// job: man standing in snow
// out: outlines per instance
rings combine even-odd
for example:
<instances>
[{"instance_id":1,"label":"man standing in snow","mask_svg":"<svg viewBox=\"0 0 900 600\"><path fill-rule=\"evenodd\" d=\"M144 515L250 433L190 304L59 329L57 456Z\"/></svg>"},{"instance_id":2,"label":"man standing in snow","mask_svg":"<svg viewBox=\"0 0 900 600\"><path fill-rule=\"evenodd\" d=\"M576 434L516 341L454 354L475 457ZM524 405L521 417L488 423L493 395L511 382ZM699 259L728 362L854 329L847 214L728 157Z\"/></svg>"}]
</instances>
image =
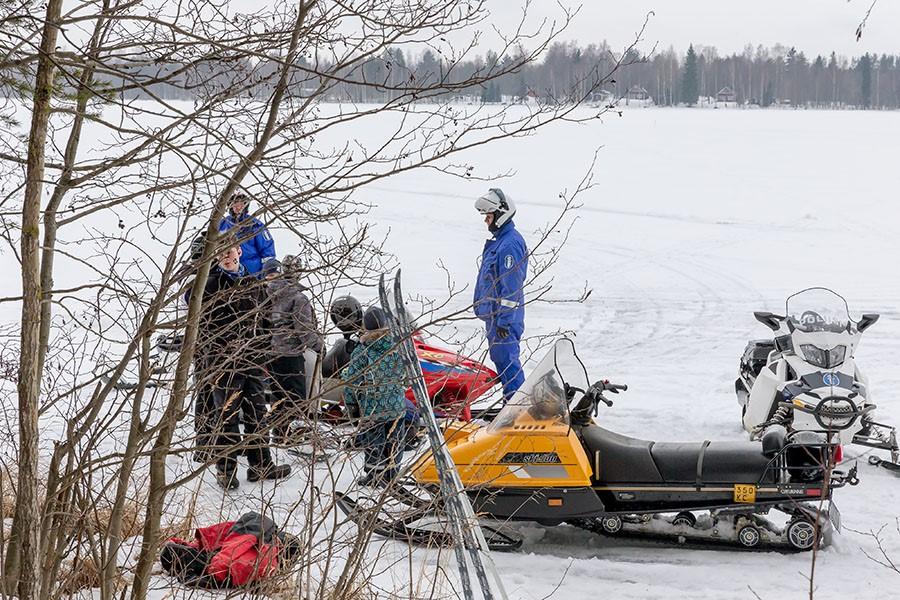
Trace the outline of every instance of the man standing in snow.
<instances>
[{"instance_id":1,"label":"man standing in snow","mask_svg":"<svg viewBox=\"0 0 900 600\"><path fill-rule=\"evenodd\" d=\"M258 219L249 215L249 199L244 193L236 193L231 198L228 212L219 225L219 233L231 230L240 242L242 254L240 262L249 274L256 275L260 273L264 262L276 256L274 242L265 225Z\"/></svg>"},{"instance_id":2,"label":"man standing in snow","mask_svg":"<svg viewBox=\"0 0 900 600\"><path fill-rule=\"evenodd\" d=\"M516 212L515 205L500 189L493 188L475 202L475 207L484 217L484 221L493 236L485 244L475 289L473 306L476 315L485 322L490 356L496 367L503 388L504 402L525 382L519 356L521 339L524 333L524 294L523 289L528 267L528 252L524 239L515 228L512 218Z\"/></svg>"},{"instance_id":3,"label":"man standing in snow","mask_svg":"<svg viewBox=\"0 0 900 600\"><path fill-rule=\"evenodd\" d=\"M237 475L238 457L244 447L250 464L247 475L249 481L287 477L291 470L290 465L275 465L261 423L266 411L262 378L260 342L268 340L262 333L261 294L260 284L255 278L246 276L246 271L240 262L241 248L236 244L219 253L217 265L211 270L204 291L198 346L206 360L211 380L210 386L215 413L210 434L216 444L216 482L227 491L239 487ZM240 430L241 421L244 427L243 439Z\"/></svg>"},{"instance_id":4,"label":"man standing in snow","mask_svg":"<svg viewBox=\"0 0 900 600\"><path fill-rule=\"evenodd\" d=\"M311 349L316 356L321 352L323 345L313 305L307 294L308 289L300 283L300 273L297 260L288 261L287 257L283 266L277 259L269 259L263 265L263 271L268 289L269 317L271 324L271 350L274 357L268 368L274 381L273 392L276 400L273 404L271 413L276 437L280 442L288 445L296 441L286 439L290 421L308 413L304 404L307 399L306 360L303 353Z\"/></svg>"}]
</instances>

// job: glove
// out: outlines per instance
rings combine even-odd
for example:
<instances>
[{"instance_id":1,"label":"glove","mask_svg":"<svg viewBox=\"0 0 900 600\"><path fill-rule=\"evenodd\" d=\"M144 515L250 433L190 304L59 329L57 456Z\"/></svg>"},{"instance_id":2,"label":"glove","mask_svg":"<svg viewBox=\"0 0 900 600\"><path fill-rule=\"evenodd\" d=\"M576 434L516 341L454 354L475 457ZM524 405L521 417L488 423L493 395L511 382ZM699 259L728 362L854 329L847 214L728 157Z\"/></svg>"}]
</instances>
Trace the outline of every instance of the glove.
<instances>
[{"instance_id":1,"label":"glove","mask_svg":"<svg viewBox=\"0 0 900 600\"><path fill-rule=\"evenodd\" d=\"M509 330L506 328L501 327L497 327L496 332L499 338L502 339L506 339L509 335Z\"/></svg>"}]
</instances>

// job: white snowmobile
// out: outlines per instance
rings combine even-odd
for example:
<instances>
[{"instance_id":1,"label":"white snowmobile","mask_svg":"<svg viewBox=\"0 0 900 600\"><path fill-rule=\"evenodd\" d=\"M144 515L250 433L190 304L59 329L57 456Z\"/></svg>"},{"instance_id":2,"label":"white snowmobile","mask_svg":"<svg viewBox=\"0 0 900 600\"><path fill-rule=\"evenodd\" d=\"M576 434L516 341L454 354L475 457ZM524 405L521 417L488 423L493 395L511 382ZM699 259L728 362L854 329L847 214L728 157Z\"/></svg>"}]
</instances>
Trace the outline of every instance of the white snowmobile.
<instances>
[{"instance_id":1,"label":"white snowmobile","mask_svg":"<svg viewBox=\"0 0 900 600\"><path fill-rule=\"evenodd\" d=\"M869 463L900 471L900 461L895 428L874 420L875 405L869 399L868 380L856 364L854 354L863 333L878 320L879 314L864 314L859 321L851 320L845 299L830 289L817 287L799 292L787 298L785 316L755 311L754 317L774 332L774 340L754 340L749 342L740 361L739 376L735 382L737 398L742 410L743 428L758 440L770 426L783 426L792 432L806 431L829 432L842 444L852 443L890 451L890 462L870 455Z\"/></svg>"}]
</instances>

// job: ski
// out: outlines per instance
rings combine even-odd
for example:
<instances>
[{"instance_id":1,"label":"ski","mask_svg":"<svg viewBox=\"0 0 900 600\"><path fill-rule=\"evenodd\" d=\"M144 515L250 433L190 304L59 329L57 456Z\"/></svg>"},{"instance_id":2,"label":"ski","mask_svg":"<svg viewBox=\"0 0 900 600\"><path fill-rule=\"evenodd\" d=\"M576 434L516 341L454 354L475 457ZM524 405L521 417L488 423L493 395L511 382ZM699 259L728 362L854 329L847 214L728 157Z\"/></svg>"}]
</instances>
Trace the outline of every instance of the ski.
<instances>
[{"instance_id":1,"label":"ski","mask_svg":"<svg viewBox=\"0 0 900 600\"><path fill-rule=\"evenodd\" d=\"M446 520L440 521L433 511L425 510L421 506L411 505L408 513L402 515L402 518L395 518L389 515L372 518L372 510L361 507L357 500L342 492L335 492L336 504L343 513L363 530L370 529L376 534L401 542L429 547L452 547L454 543L453 534L412 524L419 520L432 519L431 528L439 521L447 528ZM523 539L497 527L481 524L480 528L484 531L488 547L493 552L511 552L520 549L523 543ZM396 499L405 504L403 498L395 495Z\"/></svg>"},{"instance_id":2,"label":"ski","mask_svg":"<svg viewBox=\"0 0 900 600\"><path fill-rule=\"evenodd\" d=\"M434 459L439 471L441 493L445 508L450 519L456 541L454 547L466 598L473 598L467 559L471 561L485 600L494 600L493 587L488 579L486 570L490 570L500 597L504 599L507 597L498 573L490 557L488 544L446 446L426 389L420 363L417 358L413 338L414 330L403 300L400 269L394 277L393 301L391 305L383 274L379 283L379 296L383 309L388 314L391 331L398 343L420 414L423 419Z\"/></svg>"}]
</instances>

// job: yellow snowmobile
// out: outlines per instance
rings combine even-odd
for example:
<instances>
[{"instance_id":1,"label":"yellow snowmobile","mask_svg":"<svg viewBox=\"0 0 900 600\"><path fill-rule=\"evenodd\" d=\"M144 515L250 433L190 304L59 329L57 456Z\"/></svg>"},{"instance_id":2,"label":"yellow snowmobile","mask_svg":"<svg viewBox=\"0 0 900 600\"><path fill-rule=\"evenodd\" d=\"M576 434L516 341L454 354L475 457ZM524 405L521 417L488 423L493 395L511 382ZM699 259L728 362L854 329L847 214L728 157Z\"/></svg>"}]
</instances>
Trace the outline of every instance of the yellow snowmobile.
<instances>
[{"instance_id":1,"label":"yellow snowmobile","mask_svg":"<svg viewBox=\"0 0 900 600\"><path fill-rule=\"evenodd\" d=\"M532 521L547 525L566 523L607 535L629 534L696 542L730 542L747 548L774 546L806 551L829 538L833 529L839 529L839 513L831 499L833 489L857 483L855 466L847 472L834 468L837 448L835 431L787 433L781 426L770 429L760 441L660 443L632 438L603 429L594 422L599 404L613 405L604 394L627 390L627 386L601 381L592 385L570 339L559 339L516 394L490 424L447 423L444 433L446 444L475 509L483 521L489 545L496 550L516 549L521 543L508 521ZM445 543L450 537L442 530L438 473L429 452L413 463L411 480L382 491L374 505L381 512L373 517L362 502L338 493L338 504L352 519L365 519L380 534L414 542ZM777 524L770 515L774 511L784 514L783 525Z\"/></svg>"}]
</instances>

